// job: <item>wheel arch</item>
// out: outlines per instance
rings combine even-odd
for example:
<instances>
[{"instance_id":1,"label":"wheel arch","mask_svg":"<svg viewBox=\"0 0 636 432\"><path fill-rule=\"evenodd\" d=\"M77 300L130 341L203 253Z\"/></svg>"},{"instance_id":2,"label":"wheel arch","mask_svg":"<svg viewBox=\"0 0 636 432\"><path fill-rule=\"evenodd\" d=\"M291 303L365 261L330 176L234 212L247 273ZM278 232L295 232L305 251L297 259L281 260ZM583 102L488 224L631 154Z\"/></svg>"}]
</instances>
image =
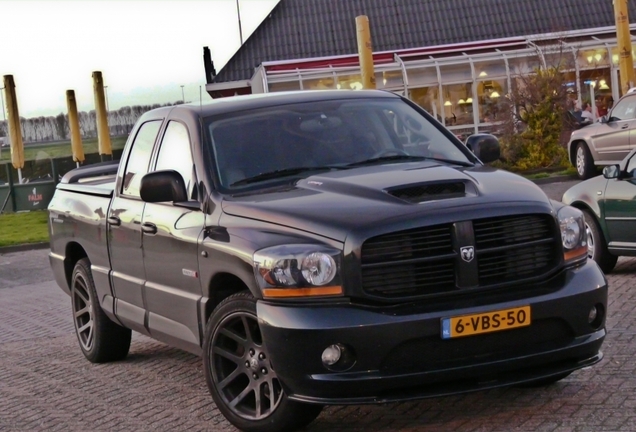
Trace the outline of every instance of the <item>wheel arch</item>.
<instances>
[{"instance_id":1,"label":"wheel arch","mask_svg":"<svg viewBox=\"0 0 636 432\"><path fill-rule=\"evenodd\" d=\"M205 304L202 325L204 328L214 310L225 298L242 291L250 291L256 298L257 296L255 284L250 285L245 279L244 273L240 276L236 274L245 272L217 272L211 279L208 284L206 293L204 293L208 300ZM253 279L253 273L250 272L250 275Z\"/></svg>"},{"instance_id":2,"label":"wheel arch","mask_svg":"<svg viewBox=\"0 0 636 432\"><path fill-rule=\"evenodd\" d=\"M569 144L568 149L569 159L572 166L576 167L576 150L578 146L579 143L583 143L587 148L591 155L591 148L589 144L585 139L579 139L581 138L573 140Z\"/></svg>"},{"instance_id":3,"label":"wheel arch","mask_svg":"<svg viewBox=\"0 0 636 432\"><path fill-rule=\"evenodd\" d=\"M88 255L85 250L83 246L77 242L70 242L66 245L65 252L64 265L65 275L66 281L69 289L71 285L71 280L73 276L73 272L74 268L78 261L84 258L88 258Z\"/></svg>"}]
</instances>

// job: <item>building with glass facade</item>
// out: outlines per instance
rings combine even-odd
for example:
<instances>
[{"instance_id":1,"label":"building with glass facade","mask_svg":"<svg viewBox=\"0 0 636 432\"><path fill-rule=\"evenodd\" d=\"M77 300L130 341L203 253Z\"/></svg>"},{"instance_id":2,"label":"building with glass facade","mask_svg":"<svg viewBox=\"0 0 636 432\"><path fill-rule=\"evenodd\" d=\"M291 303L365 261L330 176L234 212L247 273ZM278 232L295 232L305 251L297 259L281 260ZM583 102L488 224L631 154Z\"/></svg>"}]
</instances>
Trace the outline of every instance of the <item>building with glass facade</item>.
<instances>
[{"instance_id":1,"label":"building with glass facade","mask_svg":"<svg viewBox=\"0 0 636 432\"><path fill-rule=\"evenodd\" d=\"M415 47L401 47L382 51L374 50L374 62L377 88L399 93L406 96L425 109L458 135L490 131L497 124L498 100L506 95L519 84L519 76L534 73L538 68L557 67L564 74L573 105L588 102L596 104L598 114L602 115L620 95L618 60L615 26L609 25L603 27L585 28L572 28L561 31ZM239 52L218 75L221 79L208 79L207 90L212 97L293 90L358 89L362 87L357 53L312 57L310 48L307 56L282 60L272 58L262 59L244 80L225 80L243 57L247 57L262 43L258 38L267 38L277 14L275 7L269 22L265 21L241 49L247 53ZM558 5L564 1L547 2L536 0L530 1L545 15L559 11ZM436 2L413 2L405 1L401 13L409 13ZM474 0L471 5L479 4L483 7L502 3L492 0ZM604 9L605 21L613 19L611 1ZM288 2L288 9L298 5L299 0L282 0L277 9ZM376 48L375 38L378 32L370 15L372 36ZM284 44L295 37L285 34L280 43ZM381 39L388 30L379 25ZM448 1L439 5L458 4L462 1ZM456 39L470 39L470 34L463 34ZM299 14L299 10L287 10L288 14ZM391 5L387 5L386 13L392 13ZM522 4L509 1L511 7ZM248 44L252 38L257 38L252 45ZM264 57L277 54L265 52ZM539 29L541 21L532 29ZM503 11L501 17L510 17ZM384 0L376 0L375 6ZM258 33L262 26L265 32ZM327 49L331 44L326 40ZM355 17L351 16L352 26Z\"/></svg>"}]
</instances>

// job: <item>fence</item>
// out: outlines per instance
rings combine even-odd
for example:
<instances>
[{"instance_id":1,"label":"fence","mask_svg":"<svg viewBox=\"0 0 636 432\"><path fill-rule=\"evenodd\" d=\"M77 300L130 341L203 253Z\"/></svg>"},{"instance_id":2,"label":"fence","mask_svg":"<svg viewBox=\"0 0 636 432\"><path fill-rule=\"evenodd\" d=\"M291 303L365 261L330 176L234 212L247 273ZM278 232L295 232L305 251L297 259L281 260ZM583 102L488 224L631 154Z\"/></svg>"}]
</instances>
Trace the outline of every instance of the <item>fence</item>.
<instances>
[{"instance_id":1,"label":"fence","mask_svg":"<svg viewBox=\"0 0 636 432\"><path fill-rule=\"evenodd\" d=\"M53 196L56 187L63 175L77 166L70 156L61 158L44 158L37 160L26 161L22 173L23 183L18 183L18 173L10 163L0 164L0 213L7 212L14 212L46 209ZM103 161L98 154L88 154L82 166L97 163ZM113 150L113 160L120 160L122 150Z\"/></svg>"}]
</instances>

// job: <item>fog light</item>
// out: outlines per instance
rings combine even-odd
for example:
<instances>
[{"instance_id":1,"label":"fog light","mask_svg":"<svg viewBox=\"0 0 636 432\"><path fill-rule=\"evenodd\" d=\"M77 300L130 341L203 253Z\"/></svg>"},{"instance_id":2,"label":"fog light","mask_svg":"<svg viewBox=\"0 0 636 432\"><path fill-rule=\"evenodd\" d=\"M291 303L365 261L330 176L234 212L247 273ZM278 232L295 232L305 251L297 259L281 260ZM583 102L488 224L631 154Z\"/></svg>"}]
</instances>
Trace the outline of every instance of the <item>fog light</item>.
<instances>
[{"instance_id":1,"label":"fog light","mask_svg":"<svg viewBox=\"0 0 636 432\"><path fill-rule=\"evenodd\" d=\"M588 322L591 324L595 321L598 315L598 311L596 306L593 306L589 312L588 317Z\"/></svg>"},{"instance_id":2,"label":"fog light","mask_svg":"<svg viewBox=\"0 0 636 432\"><path fill-rule=\"evenodd\" d=\"M342 353L340 346L336 344L331 345L324 350L322 354L322 362L327 366L331 366L335 364L340 360Z\"/></svg>"}]
</instances>

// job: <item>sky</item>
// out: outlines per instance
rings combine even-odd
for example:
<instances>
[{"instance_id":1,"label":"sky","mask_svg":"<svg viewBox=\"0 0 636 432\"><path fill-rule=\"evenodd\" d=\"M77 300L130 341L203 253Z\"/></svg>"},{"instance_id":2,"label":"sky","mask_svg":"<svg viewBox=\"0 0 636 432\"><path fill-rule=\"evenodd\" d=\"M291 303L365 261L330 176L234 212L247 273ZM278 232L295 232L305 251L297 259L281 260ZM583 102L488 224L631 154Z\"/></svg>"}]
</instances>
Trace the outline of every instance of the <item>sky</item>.
<instances>
[{"instance_id":1,"label":"sky","mask_svg":"<svg viewBox=\"0 0 636 432\"><path fill-rule=\"evenodd\" d=\"M107 91L108 108L112 110L129 105L175 102L182 99L182 88L186 101L199 101L201 93L203 102L211 100L205 91L205 75L203 63L203 46L209 46L217 73L240 47L237 7L237 0L38 0L0 0L0 76L14 75L20 116L29 117L54 115L67 112L66 90L74 90L80 112L94 109L92 71L101 71ZM279 0L238 0L244 41L271 11Z\"/></svg>"}]
</instances>

